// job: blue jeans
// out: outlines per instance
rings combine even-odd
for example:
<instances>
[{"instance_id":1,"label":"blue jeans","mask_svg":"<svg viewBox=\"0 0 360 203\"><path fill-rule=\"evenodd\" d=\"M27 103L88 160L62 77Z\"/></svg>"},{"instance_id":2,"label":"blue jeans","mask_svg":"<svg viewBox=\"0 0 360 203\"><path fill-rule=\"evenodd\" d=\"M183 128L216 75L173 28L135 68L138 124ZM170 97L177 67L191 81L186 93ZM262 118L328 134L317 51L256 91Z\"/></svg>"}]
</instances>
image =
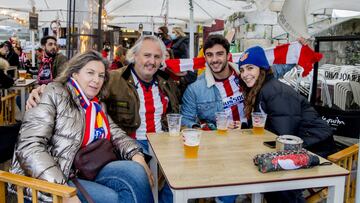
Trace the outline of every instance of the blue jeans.
<instances>
[{"instance_id":1,"label":"blue jeans","mask_svg":"<svg viewBox=\"0 0 360 203\"><path fill-rule=\"evenodd\" d=\"M238 195L231 195L229 196L222 196L216 197L216 203L235 203L237 196Z\"/></svg>"},{"instance_id":2,"label":"blue jeans","mask_svg":"<svg viewBox=\"0 0 360 203\"><path fill-rule=\"evenodd\" d=\"M150 157L149 149L148 140L136 140L138 145L143 149L143 153L149 155Z\"/></svg>"},{"instance_id":3,"label":"blue jeans","mask_svg":"<svg viewBox=\"0 0 360 203\"><path fill-rule=\"evenodd\" d=\"M173 195L171 190L167 182L165 182L164 186L159 193L158 198L160 203L172 203L173 201ZM150 156L149 151L149 147L148 140L137 140L138 145L143 148L143 153L149 156Z\"/></svg>"},{"instance_id":4,"label":"blue jeans","mask_svg":"<svg viewBox=\"0 0 360 203\"><path fill-rule=\"evenodd\" d=\"M143 167L139 164L133 161L115 161L108 164L103 168L101 170L97 176L94 181L90 181L81 179L78 179L81 184L90 195L95 202L120 203L118 202L131 203L144 203L142 202L150 203L154 202L150 185L148 179L147 175ZM77 195L82 202L86 202L84 196L78 191ZM69 181L68 185L75 187L72 181Z\"/></svg>"}]
</instances>

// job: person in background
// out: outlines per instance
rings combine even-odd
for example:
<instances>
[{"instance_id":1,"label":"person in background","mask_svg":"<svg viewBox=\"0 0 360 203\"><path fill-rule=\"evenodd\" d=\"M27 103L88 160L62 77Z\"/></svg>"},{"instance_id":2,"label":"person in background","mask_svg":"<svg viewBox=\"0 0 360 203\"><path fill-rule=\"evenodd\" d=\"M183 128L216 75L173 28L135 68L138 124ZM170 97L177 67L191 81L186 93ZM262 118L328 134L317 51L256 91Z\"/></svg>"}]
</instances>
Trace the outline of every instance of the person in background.
<instances>
[{"instance_id":1,"label":"person in background","mask_svg":"<svg viewBox=\"0 0 360 203\"><path fill-rule=\"evenodd\" d=\"M11 77L7 76L7 71L6 73L8 66L9 68L9 62L2 58L0 58L0 89L6 89L12 86L14 82L14 81ZM0 91L0 98L1 96L1 92L3 91ZM0 113L1 111L1 105L0 107Z\"/></svg>"},{"instance_id":2,"label":"person in background","mask_svg":"<svg viewBox=\"0 0 360 203\"><path fill-rule=\"evenodd\" d=\"M26 55L23 51L21 47L19 46L15 46L14 49L15 53L19 56L19 68L25 70L27 70L31 65L29 60Z\"/></svg>"},{"instance_id":3,"label":"person in background","mask_svg":"<svg viewBox=\"0 0 360 203\"><path fill-rule=\"evenodd\" d=\"M78 178L79 181L95 202L154 202L150 186L153 182L153 178L142 153L142 149L137 145L136 141L127 136L125 131L118 127L107 114L103 104L99 101L107 94L108 76L107 68L109 63L96 51L88 51L72 58L61 76L45 87L39 104L25 113L18 141L16 146L10 173L25 175L60 184L75 185L69 179L74 158L78 150L99 139L109 139L118 152L120 160L111 162L104 166L97 175L94 181L86 180ZM83 203L85 199L78 191L78 195L67 201L79 202L79 198ZM42 194L38 197L43 201L51 201L51 197ZM25 199L30 199L28 191Z\"/></svg>"},{"instance_id":4,"label":"person in background","mask_svg":"<svg viewBox=\"0 0 360 203\"><path fill-rule=\"evenodd\" d=\"M103 58L108 59L110 50L108 47L104 47L104 48L101 53L103 57Z\"/></svg>"},{"instance_id":5,"label":"person in background","mask_svg":"<svg viewBox=\"0 0 360 203\"><path fill-rule=\"evenodd\" d=\"M126 55L127 49L125 48L121 45L120 45L116 48L115 55L113 62L111 63L110 70L115 70L124 67L126 64L127 66L126 59Z\"/></svg>"},{"instance_id":6,"label":"person in background","mask_svg":"<svg viewBox=\"0 0 360 203\"><path fill-rule=\"evenodd\" d=\"M240 78L239 83L244 95L244 110L245 116L250 123L251 119L251 112L262 112L267 114L267 118L265 128L277 135L294 135L304 139L303 147L321 156L325 157L333 152L335 146L331 129L326 122L321 119L315 110L306 99L291 87L279 81L274 77L273 72L266 58L265 53L262 47L257 46L247 49L239 59ZM268 203L301 203L306 202L300 189L291 191L271 192L264 195Z\"/></svg>"},{"instance_id":7,"label":"person in background","mask_svg":"<svg viewBox=\"0 0 360 203\"><path fill-rule=\"evenodd\" d=\"M181 27L174 27L170 36L172 40L172 43L171 48L174 54L174 58L176 59L183 58L189 58L189 39L183 31Z\"/></svg>"},{"instance_id":8,"label":"person in background","mask_svg":"<svg viewBox=\"0 0 360 203\"><path fill-rule=\"evenodd\" d=\"M0 170L7 170L7 163L6 164L3 162L7 162L12 157L14 146L17 139L17 135L19 131L19 124L14 124L16 125L10 125L4 126L0 125L0 155L1 153L0 160ZM3 108L3 104L1 99L3 94L3 90L8 88L12 86L14 84L14 80L10 77L7 74L7 68L9 67L9 63L4 59L0 57L0 115L2 115Z\"/></svg>"},{"instance_id":9,"label":"person in background","mask_svg":"<svg viewBox=\"0 0 360 203\"><path fill-rule=\"evenodd\" d=\"M164 66L165 70L169 75L176 83L180 94L179 100L181 103L181 100L182 96L186 89L188 85L194 82L197 78L197 71L189 71L176 73L174 72L170 69L165 67L165 64ZM170 59L174 59L174 57L173 53L171 49L166 49L165 58L165 60Z\"/></svg>"},{"instance_id":10,"label":"person in background","mask_svg":"<svg viewBox=\"0 0 360 203\"><path fill-rule=\"evenodd\" d=\"M158 34L159 38L163 41L167 49L171 47L172 43L172 41L168 33L169 31L167 27L166 26L162 26L158 28Z\"/></svg>"},{"instance_id":11,"label":"person in background","mask_svg":"<svg viewBox=\"0 0 360 203\"><path fill-rule=\"evenodd\" d=\"M18 67L19 65L19 56L16 54L12 45L9 41L6 41L1 44L0 45L0 56L8 61L10 66L14 66Z\"/></svg>"},{"instance_id":12,"label":"person in background","mask_svg":"<svg viewBox=\"0 0 360 203\"><path fill-rule=\"evenodd\" d=\"M38 47L35 51L35 58L36 62L35 60L36 63L34 64L40 64L40 60L41 61L44 54L43 53L44 50L40 47Z\"/></svg>"},{"instance_id":13,"label":"person in background","mask_svg":"<svg viewBox=\"0 0 360 203\"><path fill-rule=\"evenodd\" d=\"M44 51L39 64L38 75L38 85L47 84L51 82L61 73L64 68L63 66L67 59L65 56L60 53L58 53L57 40L55 37L51 36L46 36L41 39L41 44L42 48Z\"/></svg>"}]
</instances>

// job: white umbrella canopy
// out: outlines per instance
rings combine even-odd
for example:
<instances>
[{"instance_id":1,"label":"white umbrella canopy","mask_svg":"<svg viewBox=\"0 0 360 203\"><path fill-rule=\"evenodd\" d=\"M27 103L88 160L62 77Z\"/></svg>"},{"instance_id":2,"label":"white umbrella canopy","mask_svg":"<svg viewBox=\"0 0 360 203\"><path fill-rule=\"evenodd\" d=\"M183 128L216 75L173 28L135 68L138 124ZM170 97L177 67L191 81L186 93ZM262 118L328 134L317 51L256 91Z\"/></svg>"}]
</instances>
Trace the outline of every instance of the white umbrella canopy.
<instances>
[{"instance_id":1,"label":"white umbrella canopy","mask_svg":"<svg viewBox=\"0 0 360 203\"><path fill-rule=\"evenodd\" d=\"M54 20L60 20L60 22L65 24L67 19L67 0L16 0L12 1L8 0L0 0L0 10L1 8L0 16L14 16L27 21L28 19L28 14L32 9L33 6L35 6L36 11L39 15L39 25L40 27Z\"/></svg>"},{"instance_id":2,"label":"white umbrella canopy","mask_svg":"<svg viewBox=\"0 0 360 203\"><path fill-rule=\"evenodd\" d=\"M110 18L115 17L109 21L109 24L116 23L119 15L124 16L132 16L136 15L146 17L163 17L165 23L165 15L170 19L180 20L189 23L190 43L190 58L194 57L193 56L194 37L193 28L194 23L199 24L207 24L211 23L216 19L224 19L236 12L247 12L256 10L256 6L245 1L223 0L147 0L109 0L105 6L105 8ZM142 23L139 19L138 23Z\"/></svg>"},{"instance_id":3,"label":"white umbrella canopy","mask_svg":"<svg viewBox=\"0 0 360 203\"><path fill-rule=\"evenodd\" d=\"M141 16L143 15L137 16L122 16L118 15L116 16L111 16L109 17L110 19L108 24L117 26L124 27L137 30L139 26L140 23L143 24L143 30L146 31L153 31L154 27L156 28L164 25L164 17L146 16ZM168 25L171 26L175 25L179 26L181 25L182 26L188 22L184 22L186 21L175 19L168 19Z\"/></svg>"},{"instance_id":4,"label":"white umbrella canopy","mask_svg":"<svg viewBox=\"0 0 360 203\"><path fill-rule=\"evenodd\" d=\"M211 23L216 19L224 19L231 15L235 12L244 11L253 11L257 8L252 4L246 3L246 1L222 0L192 0L194 11L194 22L200 24L207 24ZM166 4L166 0L113 0L108 2L105 6L109 16L132 16L136 15L160 17L164 18L167 8ZM170 19L177 19L186 22L190 22L190 17L189 12L190 8L189 4L189 0L168 0L168 10L167 14ZM115 17L111 22L116 23L117 18Z\"/></svg>"}]
</instances>

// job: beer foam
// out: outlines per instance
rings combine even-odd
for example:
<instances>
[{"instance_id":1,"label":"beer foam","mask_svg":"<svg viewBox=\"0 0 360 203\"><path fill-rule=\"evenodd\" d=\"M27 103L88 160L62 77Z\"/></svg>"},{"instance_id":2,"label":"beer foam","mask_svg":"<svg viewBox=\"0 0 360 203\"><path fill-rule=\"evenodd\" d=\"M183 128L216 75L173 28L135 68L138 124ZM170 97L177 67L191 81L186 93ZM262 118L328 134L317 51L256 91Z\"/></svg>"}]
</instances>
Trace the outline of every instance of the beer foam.
<instances>
[{"instance_id":1,"label":"beer foam","mask_svg":"<svg viewBox=\"0 0 360 203\"><path fill-rule=\"evenodd\" d=\"M186 134L184 134L184 144L188 146L195 146L199 145L200 141L200 136L198 132L186 132Z\"/></svg>"}]
</instances>

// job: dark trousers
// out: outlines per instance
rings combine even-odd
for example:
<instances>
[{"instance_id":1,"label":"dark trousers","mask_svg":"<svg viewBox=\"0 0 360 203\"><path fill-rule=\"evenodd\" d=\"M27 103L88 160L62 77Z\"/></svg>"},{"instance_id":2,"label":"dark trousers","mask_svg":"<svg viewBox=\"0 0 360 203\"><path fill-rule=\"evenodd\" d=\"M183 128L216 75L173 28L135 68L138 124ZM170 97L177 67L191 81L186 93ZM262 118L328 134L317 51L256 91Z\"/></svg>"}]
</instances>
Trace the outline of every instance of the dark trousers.
<instances>
[{"instance_id":1,"label":"dark trousers","mask_svg":"<svg viewBox=\"0 0 360 203\"><path fill-rule=\"evenodd\" d=\"M305 203L305 198L303 197L302 190L289 190L287 191L282 191L274 192L264 193L264 198L266 199L267 203Z\"/></svg>"},{"instance_id":2,"label":"dark trousers","mask_svg":"<svg viewBox=\"0 0 360 203\"><path fill-rule=\"evenodd\" d=\"M8 160L12 158L14 150L14 147L16 143L21 124L20 123L9 126L0 126L0 163L1 163Z\"/></svg>"}]
</instances>

